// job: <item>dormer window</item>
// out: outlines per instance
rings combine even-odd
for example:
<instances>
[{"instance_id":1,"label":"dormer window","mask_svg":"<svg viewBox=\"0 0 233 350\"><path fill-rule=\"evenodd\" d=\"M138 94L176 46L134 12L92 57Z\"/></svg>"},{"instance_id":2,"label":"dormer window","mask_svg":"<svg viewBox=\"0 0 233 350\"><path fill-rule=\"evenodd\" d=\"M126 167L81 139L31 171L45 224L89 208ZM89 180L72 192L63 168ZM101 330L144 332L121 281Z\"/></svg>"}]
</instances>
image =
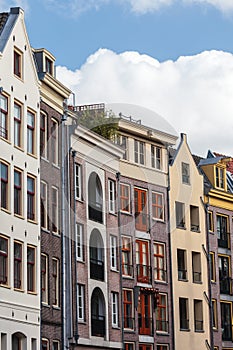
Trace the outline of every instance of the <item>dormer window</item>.
<instances>
[{"instance_id":1,"label":"dormer window","mask_svg":"<svg viewBox=\"0 0 233 350\"><path fill-rule=\"evenodd\" d=\"M216 187L223 189L224 189L224 169L219 167L216 167L215 170L215 181Z\"/></svg>"},{"instance_id":2,"label":"dormer window","mask_svg":"<svg viewBox=\"0 0 233 350\"><path fill-rule=\"evenodd\" d=\"M50 59L46 57L45 62L45 64L46 72L52 75L53 75L53 63Z\"/></svg>"}]
</instances>

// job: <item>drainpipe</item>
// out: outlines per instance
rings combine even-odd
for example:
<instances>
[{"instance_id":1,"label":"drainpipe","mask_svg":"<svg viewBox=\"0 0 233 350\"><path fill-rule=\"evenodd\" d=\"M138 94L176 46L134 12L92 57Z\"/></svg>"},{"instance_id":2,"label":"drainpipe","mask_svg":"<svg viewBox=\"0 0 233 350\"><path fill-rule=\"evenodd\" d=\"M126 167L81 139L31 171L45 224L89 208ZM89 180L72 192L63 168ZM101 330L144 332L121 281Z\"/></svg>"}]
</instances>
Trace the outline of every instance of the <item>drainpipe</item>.
<instances>
[{"instance_id":1,"label":"drainpipe","mask_svg":"<svg viewBox=\"0 0 233 350\"><path fill-rule=\"evenodd\" d=\"M72 155L73 175L73 192L74 210L73 214L74 226L74 244L75 248L74 250L74 254L73 259L74 257L75 271L75 304L73 305L76 305L75 312L75 335L74 333L75 342L76 346L78 343L79 336L78 331L78 311L77 307L78 287L78 277L77 264L76 249L77 245L76 236L76 222L77 218L76 209L76 203L75 180L75 161L76 153L78 153L74 150L72 150Z\"/></svg>"},{"instance_id":2,"label":"drainpipe","mask_svg":"<svg viewBox=\"0 0 233 350\"><path fill-rule=\"evenodd\" d=\"M122 249L121 230L121 221L120 202L120 176L121 176L120 172L117 172L116 174L117 186L117 204L118 222L118 226L119 244L119 248L120 262L119 266L120 282L120 288L121 294L120 298L121 302L121 332L122 350L126 349L125 348L124 341L124 314L123 295L123 287L122 268Z\"/></svg>"},{"instance_id":3,"label":"drainpipe","mask_svg":"<svg viewBox=\"0 0 233 350\"><path fill-rule=\"evenodd\" d=\"M166 149L167 151L167 155L168 163L167 161L168 171L168 175L167 194L167 205L168 227L168 258L170 270L170 297L171 315L172 321L171 319L172 329L172 337L171 342L172 340L171 349L175 350L174 328L174 307L173 288L173 281L172 266L172 262L171 251L172 253L171 244L171 232L170 213L170 180L169 161L169 154L168 145Z\"/></svg>"}]
</instances>

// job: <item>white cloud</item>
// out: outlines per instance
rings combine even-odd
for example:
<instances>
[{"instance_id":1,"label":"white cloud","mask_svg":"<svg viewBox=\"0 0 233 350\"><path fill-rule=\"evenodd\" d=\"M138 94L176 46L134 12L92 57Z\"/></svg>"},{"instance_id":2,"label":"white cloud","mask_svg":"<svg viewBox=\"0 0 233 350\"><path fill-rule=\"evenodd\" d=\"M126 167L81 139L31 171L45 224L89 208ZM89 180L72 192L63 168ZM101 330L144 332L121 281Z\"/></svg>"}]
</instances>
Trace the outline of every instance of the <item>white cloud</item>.
<instances>
[{"instance_id":1,"label":"white cloud","mask_svg":"<svg viewBox=\"0 0 233 350\"><path fill-rule=\"evenodd\" d=\"M29 7L28 1L26 0L0 0L0 12L9 12L10 8L13 7L21 7L25 12L28 11Z\"/></svg>"},{"instance_id":2,"label":"white cloud","mask_svg":"<svg viewBox=\"0 0 233 350\"><path fill-rule=\"evenodd\" d=\"M204 155L208 148L224 153L232 154L233 114L233 54L219 51L206 51L194 56L181 57L176 61L166 61L161 63L151 57L134 52L126 52L118 54L106 49L100 49L89 57L86 62L80 69L73 72L65 67L57 67L57 76L63 83L71 88L76 94L76 104L107 103L117 102L137 104L151 109L165 118L179 132L187 132L189 142L194 152ZM152 121L143 120L146 125Z\"/></svg>"}]
</instances>

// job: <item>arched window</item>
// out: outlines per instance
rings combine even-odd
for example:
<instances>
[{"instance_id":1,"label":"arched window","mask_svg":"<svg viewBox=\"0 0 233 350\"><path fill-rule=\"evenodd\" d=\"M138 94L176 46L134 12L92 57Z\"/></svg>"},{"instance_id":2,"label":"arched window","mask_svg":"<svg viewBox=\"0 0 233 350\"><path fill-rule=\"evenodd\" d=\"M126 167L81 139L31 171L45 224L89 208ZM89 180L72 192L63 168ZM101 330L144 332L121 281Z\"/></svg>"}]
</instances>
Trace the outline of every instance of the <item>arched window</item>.
<instances>
[{"instance_id":1,"label":"arched window","mask_svg":"<svg viewBox=\"0 0 233 350\"><path fill-rule=\"evenodd\" d=\"M89 178L88 185L88 205L89 219L92 220L102 223L103 223L103 198L102 187L100 179L98 175L94 172L92 172Z\"/></svg>"},{"instance_id":2,"label":"arched window","mask_svg":"<svg viewBox=\"0 0 233 350\"><path fill-rule=\"evenodd\" d=\"M27 348L26 340L27 340L24 334L23 334L19 332L12 334L12 350L26 350Z\"/></svg>"},{"instance_id":3,"label":"arched window","mask_svg":"<svg viewBox=\"0 0 233 350\"><path fill-rule=\"evenodd\" d=\"M105 303L103 294L100 288L95 288L92 294L91 301L91 335L93 336L104 337L106 333L105 324Z\"/></svg>"},{"instance_id":4,"label":"arched window","mask_svg":"<svg viewBox=\"0 0 233 350\"><path fill-rule=\"evenodd\" d=\"M90 239L89 245L90 259L90 277L93 279L104 281L104 247L103 240L100 233L97 229L94 229L91 234Z\"/></svg>"}]
</instances>

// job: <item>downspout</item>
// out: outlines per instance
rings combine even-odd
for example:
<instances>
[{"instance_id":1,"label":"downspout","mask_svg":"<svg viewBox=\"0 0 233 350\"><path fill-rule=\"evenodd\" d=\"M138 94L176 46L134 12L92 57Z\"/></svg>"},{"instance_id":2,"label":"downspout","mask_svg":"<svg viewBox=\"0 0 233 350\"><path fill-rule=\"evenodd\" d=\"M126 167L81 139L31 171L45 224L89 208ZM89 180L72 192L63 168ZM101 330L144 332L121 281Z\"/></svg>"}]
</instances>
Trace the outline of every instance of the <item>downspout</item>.
<instances>
[{"instance_id":1,"label":"downspout","mask_svg":"<svg viewBox=\"0 0 233 350\"><path fill-rule=\"evenodd\" d=\"M75 304L73 305L76 305L75 312L75 332L74 336L75 340L75 343L77 346L79 337L78 330L78 308L77 304L78 296L78 278L77 263L76 250L77 244L76 237L76 222L77 218L76 209L76 203L75 180L75 161L76 153L78 153L74 150L72 150L72 156L73 176L73 200L74 204L73 208L74 234L74 245L75 249L74 250L74 254L73 259L74 257L75 273Z\"/></svg>"},{"instance_id":2,"label":"downspout","mask_svg":"<svg viewBox=\"0 0 233 350\"><path fill-rule=\"evenodd\" d=\"M123 287L122 268L122 248L121 229L121 214L120 207L121 209L120 202L120 176L121 176L120 172L117 172L116 174L117 186L117 205L118 221L118 225L119 245L119 250L120 262L119 266L120 280L120 288L121 294L120 292L121 308L121 332L122 350L126 349L125 348L124 341L124 314L123 295Z\"/></svg>"},{"instance_id":3,"label":"downspout","mask_svg":"<svg viewBox=\"0 0 233 350\"><path fill-rule=\"evenodd\" d=\"M174 335L175 337L174 330L174 307L173 288L173 283L172 266L172 262L171 251L172 253L171 244L171 236L170 209L170 180L169 161L169 154L168 145L167 147L167 155L168 163L167 161L168 171L168 175L167 194L167 201L168 205L167 206L168 226L168 255L170 271L170 289L171 315L172 321L171 319L172 329L172 336L171 343L172 341L171 348L175 350L175 342Z\"/></svg>"}]
</instances>

